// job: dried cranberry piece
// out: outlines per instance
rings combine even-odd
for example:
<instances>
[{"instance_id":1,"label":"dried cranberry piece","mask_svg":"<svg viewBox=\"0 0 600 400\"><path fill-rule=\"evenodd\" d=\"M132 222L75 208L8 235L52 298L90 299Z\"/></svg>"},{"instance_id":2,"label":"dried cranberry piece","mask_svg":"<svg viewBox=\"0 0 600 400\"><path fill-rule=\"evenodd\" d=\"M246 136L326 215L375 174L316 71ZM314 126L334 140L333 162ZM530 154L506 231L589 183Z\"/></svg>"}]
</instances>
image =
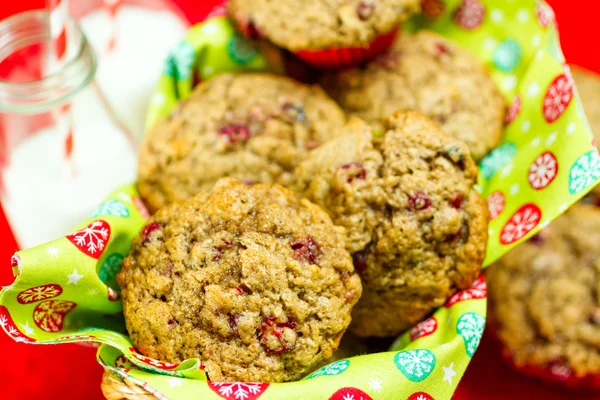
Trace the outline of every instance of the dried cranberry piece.
<instances>
[{"instance_id":1,"label":"dried cranberry piece","mask_svg":"<svg viewBox=\"0 0 600 400\"><path fill-rule=\"evenodd\" d=\"M365 250L358 252L353 255L353 263L355 268L358 273L361 273L365 271L367 267L367 262L368 252Z\"/></svg>"},{"instance_id":2,"label":"dried cranberry piece","mask_svg":"<svg viewBox=\"0 0 600 400\"><path fill-rule=\"evenodd\" d=\"M232 331L236 331L237 329L238 324L237 320L237 316L230 313L228 314L227 315L228 319L228 323Z\"/></svg>"},{"instance_id":3,"label":"dried cranberry piece","mask_svg":"<svg viewBox=\"0 0 600 400\"><path fill-rule=\"evenodd\" d=\"M300 105L288 102L287 102L282 105L282 109L285 115L293 122L306 122L306 116L304 108Z\"/></svg>"},{"instance_id":4,"label":"dried cranberry piece","mask_svg":"<svg viewBox=\"0 0 600 400\"><path fill-rule=\"evenodd\" d=\"M360 20L364 21L368 19L372 16L374 12L376 7L374 2L371 0L364 0L359 3L359 4L357 8L357 13Z\"/></svg>"},{"instance_id":5,"label":"dried cranberry piece","mask_svg":"<svg viewBox=\"0 0 600 400\"><path fill-rule=\"evenodd\" d=\"M435 45L436 54L439 55L452 55L452 52L448 46L441 42L437 42Z\"/></svg>"},{"instance_id":6,"label":"dried cranberry piece","mask_svg":"<svg viewBox=\"0 0 600 400\"><path fill-rule=\"evenodd\" d=\"M142 243L144 244L149 242L150 241L149 237L150 233L161 228L161 224L157 222L153 222L145 226L142 232L143 241Z\"/></svg>"},{"instance_id":7,"label":"dried cranberry piece","mask_svg":"<svg viewBox=\"0 0 600 400\"><path fill-rule=\"evenodd\" d=\"M255 180L246 180L242 182L244 184L242 185L251 186L257 183L257 181Z\"/></svg>"},{"instance_id":8,"label":"dried cranberry piece","mask_svg":"<svg viewBox=\"0 0 600 400\"><path fill-rule=\"evenodd\" d=\"M538 245L542 244L544 242L544 238L539 234L536 234L529 239L529 242L533 244Z\"/></svg>"},{"instance_id":9,"label":"dried cranberry piece","mask_svg":"<svg viewBox=\"0 0 600 400\"><path fill-rule=\"evenodd\" d=\"M450 242L460 241L460 243L466 243L468 240L470 234L470 230L469 225L463 222L462 226L461 224L461 229L457 233L450 236L449 236L447 241Z\"/></svg>"},{"instance_id":10,"label":"dried cranberry piece","mask_svg":"<svg viewBox=\"0 0 600 400\"><path fill-rule=\"evenodd\" d=\"M232 143L244 142L250 138L250 131L247 125L239 124L231 124L222 127L219 129L218 134L224 137L227 142Z\"/></svg>"},{"instance_id":11,"label":"dried cranberry piece","mask_svg":"<svg viewBox=\"0 0 600 400\"><path fill-rule=\"evenodd\" d=\"M287 322L277 322L276 317L269 317L261 324L260 328L259 337L261 345L267 350L265 351L275 354L280 354L292 350L295 346L296 339L299 334L295 331L296 325L295 323L290 317Z\"/></svg>"},{"instance_id":12,"label":"dried cranberry piece","mask_svg":"<svg viewBox=\"0 0 600 400\"><path fill-rule=\"evenodd\" d=\"M409 198L409 204L411 208L418 210L425 210L431 206L431 201L427 195L423 192L416 192L414 195Z\"/></svg>"},{"instance_id":13,"label":"dried cranberry piece","mask_svg":"<svg viewBox=\"0 0 600 400\"><path fill-rule=\"evenodd\" d=\"M348 163L341 166L339 169L346 170L347 176L347 183L353 183L357 179L364 180L366 177L366 171L362 165L353 161L352 163Z\"/></svg>"},{"instance_id":14,"label":"dried cranberry piece","mask_svg":"<svg viewBox=\"0 0 600 400\"><path fill-rule=\"evenodd\" d=\"M316 260L321 254L320 248L315 240L311 237L307 236L306 240L293 243L291 245L292 250L294 250L294 259L302 261L307 261L311 264L315 264Z\"/></svg>"},{"instance_id":15,"label":"dried cranberry piece","mask_svg":"<svg viewBox=\"0 0 600 400\"><path fill-rule=\"evenodd\" d=\"M461 207L462 201L463 199L461 194L459 193L455 193L453 197L450 201L450 205L454 208L456 209L460 209Z\"/></svg>"},{"instance_id":16,"label":"dried cranberry piece","mask_svg":"<svg viewBox=\"0 0 600 400\"><path fill-rule=\"evenodd\" d=\"M175 322L175 320L173 319L169 319L167 323L169 327L170 326L173 326Z\"/></svg>"},{"instance_id":17,"label":"dried cranberry piece","mask_svg":"<svg viewBox=\"0 0 600 400\"><path fill-rule=\"evenodd\" d=\"M397 66L398 62L401 52L396 50L397 51L388 51L383 53L376 58L376 63L383 68L389 70L393 69Z\"/></svg>"},{"instance_id":18,"label":"dried cranberry piece","mask_svg":"<svg viewBox=\"0 0 600 400\"><path fill-rule=\"evenodd\" d=\"M250 288L246 285L243 283L236 287L236 291L237 291L239 295L247 294L251 294L252 292Z\"/></svg>"}]
</instances>

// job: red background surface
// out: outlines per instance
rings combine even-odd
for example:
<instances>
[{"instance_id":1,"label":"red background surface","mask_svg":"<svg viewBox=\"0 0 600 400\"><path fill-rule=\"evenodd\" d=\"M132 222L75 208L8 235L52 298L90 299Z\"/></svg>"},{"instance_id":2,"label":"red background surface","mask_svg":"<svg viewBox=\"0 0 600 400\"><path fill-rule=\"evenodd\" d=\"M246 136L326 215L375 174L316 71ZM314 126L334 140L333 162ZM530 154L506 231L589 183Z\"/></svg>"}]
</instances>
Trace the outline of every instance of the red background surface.
<instances>
[{"instance_id":1,"label":"red background surface","mask_svg":"<svg viewBox=\"0 0 600 400\"><path fill-rule=\"evenodd\" d=\"M95 360L95 349L74 345L46 346L36 346L13 342L0 331L0 399L103 399L100 389L102 370ZM499 353L493 344L485 337L457 391L454 398L462 400L481 399L546 399L553 400L574 399L600 399L600 394L565 392L559 389L544 386L535 381L518 375L501 362ZM600 36L596 22L600 16L600 2L593 0L548 0L556 13L564 51L568 62L582 66L600 73L600 50L597 40ZM0 209L0 284L8 285L12 280L10 258L17 247ZM213 1L192 0L174 0L191 22L200 20L206 13ZM22 10L44 7L44 0L3 0L0 5L0 20ZM50 363L57 363L55 367L49 368Z\"/></svg>"}]
</instances>

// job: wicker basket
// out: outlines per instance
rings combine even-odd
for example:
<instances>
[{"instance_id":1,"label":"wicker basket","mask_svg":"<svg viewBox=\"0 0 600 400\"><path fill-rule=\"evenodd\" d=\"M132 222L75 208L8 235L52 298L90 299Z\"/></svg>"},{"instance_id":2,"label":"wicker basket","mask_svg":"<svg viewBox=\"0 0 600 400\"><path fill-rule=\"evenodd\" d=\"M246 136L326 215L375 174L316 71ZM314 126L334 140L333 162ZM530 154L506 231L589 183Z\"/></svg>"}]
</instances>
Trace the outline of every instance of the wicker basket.
<instances>
[{"instance_id":1,"label":"wicker basket","mask_svg":"<svg viewBox=\"0 0 600 400\"><path fill-rule=\"evenodd\" d=\"M107 400L153 400L157 399L154 395L130 380L126 378L123 378L109 370L105 369L102 380L101 389Z\"/></svg>"}]
</instances>

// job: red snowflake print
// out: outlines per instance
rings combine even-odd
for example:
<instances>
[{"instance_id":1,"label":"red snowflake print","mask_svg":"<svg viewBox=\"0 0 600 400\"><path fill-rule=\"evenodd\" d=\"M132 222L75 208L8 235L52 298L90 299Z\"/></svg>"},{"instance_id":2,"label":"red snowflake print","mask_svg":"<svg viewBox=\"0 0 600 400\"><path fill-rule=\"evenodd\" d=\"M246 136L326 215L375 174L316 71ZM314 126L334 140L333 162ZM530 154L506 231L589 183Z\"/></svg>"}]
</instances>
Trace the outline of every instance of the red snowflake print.
<instances>
[{"instance_id":1,"label":"red snowflake print","mask_svg":"<svg viewBox=\"0 0 600 400\"><path fill-rule=\"evenodd\" d=\"M8 310L5 306L0 305L0 327L14 340L18 342L36 342L36 340L27 336L20 331L12 319Z\"/></svg>"},{"instance_id":2,"label":"red snowflake print","mask_svg":"<svg viewBox=\"0 0 600 400\"><path fill-rule=\"evenodd\" d=\"M505 225L502 230L500 236L500 243L506 245L511 244L521 239L538 225L542 217L542 213L539 207L531 203L527 203L518 210L514 214Z\"/></svg>"},{"instance_id":3,"label":"red snowflake print","mask_svg":"<svg viewBox=\"0 0 600 400\"><path fill-rule=\"evenodd\" d=\"M127 373L132 369L139 369L132 362L123 355L118 356L115 360L114 366L123 370Z\"/></svg>"},{"instance_id":4,"label":"red snowflake print","mask_svg":"<svg viewBox=\"0 0 600 400\"><path fill-rule=\"evenodd\" d=\"M62 330L65 316L76 307L76 303L68 301L58 300L46 300L36 306L33 312L33 319L36 325L45 332L58 332Z\"/></svg>"},{"instance_id":5,"label":"red snowflake print","mask_svg":"<svg viewBox=\"0 0 600 400\"><path fill-rule=\"evenodd\" d=\"M108 298L109 301L118 301L121 297L119 293L110 287L107 286Z\"/></svg>"},{"instance_id":6,"label":"red snowflake print","mask_svg":"<svg viewBox=\"0 0 600 400\"><path fill-rule=\"evenodd\" d=\"M555 78L548 88L543 101L543 113L545 118L548 123L553 123L562 115L570 103L573 97L573 83L571 79L569 79L567 75L561 74Z\"/></svg>"},{"instance_id":7,"label":"red snowflake print","mask_svg":"<svg viewBox=\"0 0 600 400\"><path fill-rule=\"evenodd\" d=\"M445 9L445 6L443 2L439 0L422 0L421 5L423 13L429 20L435 20L439 18L443 13Z\"/></svg>"},{"instance_id":8,"label":"red snowflake print","mask_svg":"<svg viewBox=\"0 0 600 400\"><path fill-rule=\"evenodd\" d=\"M63 290L60 285L54 284L48 284L46 285L36 286L20 292L17 297L18 303L23 304L28 304L53 298L59 296Z\"/></svg>"},{"instance_id":9,"label":"red snowflake print","mask_svg":"<svg viewBox=\"0 0 600 400\"><path fill-rule=\"evenodd\" d=\"M436 318L432 316L426 320L421 322L412 328L410 332L410 336L411 342L419 338L428 336L434 333L437 329L438 324Z\"/></svg>"},{"instance_id":10,"label":"red snowflake print","mask_svg":"<svg viewBox=\"0 0 600 400\"><path fill-rule=\"evenodd\" d=\"M505 207L506 202L505 197L502 192L497 191L490 194L487 199L487 203L489 212L489 216L492 220L498 217L503 211Z\"/></svg>"},{"instance_id":11,"label":"red snowflake print","mask_svg":"<svg viewBox=\"0 0 600 400\"><path fill-rule=\"evenodd\" d=\"M229 382L215 382L209 381L208 384L211 389L221 397L228 400L253 400L257 399L266 391L269 386L269 383L251 383Z\"/></svg>"},{"instance_id":12,"label":"red snowflake print","mask_svg":"<svg viewBox=\"0 0 600 400\"><path fill-rule=\"evenodd\" d=\"M551 8L543 1L539 1L536 6L535 11L539 23L543 28L547 28L551 24L554 19L554 14Z\"/></svg>"},{"instance_id":13,"label":"red snowflake print","mask_svg":"<svg viewBox=\"0 0 600 400\"><path fill-rule=\"evenodd\" d=\"M427 393L423 392L418 392L414 393L407 398L407 400L435 400L432 396Z\"/></svg>"},{"instance_id":14,"label":"red snowflake print","mask_svg":"<svg viewBox=\"0 0 600 400\"><path fill-rule=\"evenodd\" d=\"M328 400L372 400L372 398L366 393L359 389L351 387L347 387L340 389L333 394Z\"/></svg>"},{"instance_id":15,"label":"red snowflake print","mask_svg":"<svg viewBox=\"0 0 600 400\"><path fill-rule=\"evenodd\" d=\"M547 151L539 155L529 168L528 176L528 180L532 188L539 190L543 189L550 185L557 175L558 171L558 163L554 153Z\"/></svg>"},{"instance_id":16,"label":"red snowflake print","mask_svg":"<svg viewBox=\"0 0 600 400\"><path fill-rule=\"evenodd\" d=\"M452 296L446 303L443 307L449 308L455 304L463 301L475 299L483 299L487 297L487 288L485 280L482 274L480 277L474 281L472 285L467 289L460 292Z\"/></svg>"},{"instance_id":17,"label":"red snowflake print","mask_svg":"<svg viewBox=\"0 0 600 400\"><path fill-rule=\"evenodd\" d=\"M142 200L138 197L134 196L132 196L132 200L135 206L138 210L144 219L147 219L151 216Z\"/></svg>"},{"instance_id":18,"label":"red snowflake print","mask_svg":"<svg viewBox=\"0 0 600 400\"><path fill-rule=\"evenodd\" d=\"M454 15L455 21L462 27L466 29L471 30L475 29L481 25L484 19L485 13L485 8L480 0L463 0Z\"/></svg>"},{"instance_id":19,"label":"red snowflake print","mask_svg":"<svg viewBox=\"0 0 600 400\"><path fill-rule=\"evenodd\" d=\"M133 347L128 347L133 356L140 361L158 368L168 370L172 370L180 365L177 363L171 363L159 361L152 358L147 357L141 354Z\"/></svg>"},{"instance_id":20,"label":"red snowflake print","mask_svg":"<svg viewBox=\"0 0 600 400\"><path fill-rule=\"evenodd\" d=\"M19 255L18 254L14 254L11 258L11 266L13 269L13 273L15 277L19 276L21 273L21 260ZM15 270L16 268L16 272Z\"/></svg>"},{"instance_id":21,"label":"red snowflake print","mask_svg":"<svg viewBox=\"0 0 600 400\"><path fill-rule=\"evenodd\" d=\"M522 102L521 97L517 95L508 109L505 122L506 124L507 125L514 121L520 112L522 106Z\"/></svg>"},{"instance_id":22,"label":"red snowflake print","mask_svg":"<svg viewBox=\"0 0 600 400\"><path fill-rule=\"evenodd\" d=\"M102 220L96 220L91 223L82 229L71 234L66 237L73 244L83 253L95 259L99 259L105 248L110 236L110 227L108 223Z\"/></svg>"}]
</instances>

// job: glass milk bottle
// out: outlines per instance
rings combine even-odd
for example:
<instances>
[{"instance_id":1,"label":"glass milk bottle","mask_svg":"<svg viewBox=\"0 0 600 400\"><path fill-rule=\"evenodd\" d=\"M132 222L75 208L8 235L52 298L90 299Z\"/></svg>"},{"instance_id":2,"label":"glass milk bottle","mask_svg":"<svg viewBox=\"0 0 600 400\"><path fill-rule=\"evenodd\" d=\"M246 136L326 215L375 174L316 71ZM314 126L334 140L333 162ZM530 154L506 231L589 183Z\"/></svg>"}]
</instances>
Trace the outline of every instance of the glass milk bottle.
<instances>
[{"instance_id":1,"label":"glass milk bottle","mask_svg":"<svg viewBox=\"0 0 600 400\"><path fill-rule=\"evenodd\" d=\"M92 213L103 198L120 185L133 182L136 175L136 156L134 140L111 111L95 80L97 60L89 42L77 23L71 19L66 23L67 52L63 63L54 66L48 74L48 50L50 39L49 20L47 11L32 11L13 16L0 22L0 200L20 248L28 248L65 235Z\"/></svg>"}]
</instances>

